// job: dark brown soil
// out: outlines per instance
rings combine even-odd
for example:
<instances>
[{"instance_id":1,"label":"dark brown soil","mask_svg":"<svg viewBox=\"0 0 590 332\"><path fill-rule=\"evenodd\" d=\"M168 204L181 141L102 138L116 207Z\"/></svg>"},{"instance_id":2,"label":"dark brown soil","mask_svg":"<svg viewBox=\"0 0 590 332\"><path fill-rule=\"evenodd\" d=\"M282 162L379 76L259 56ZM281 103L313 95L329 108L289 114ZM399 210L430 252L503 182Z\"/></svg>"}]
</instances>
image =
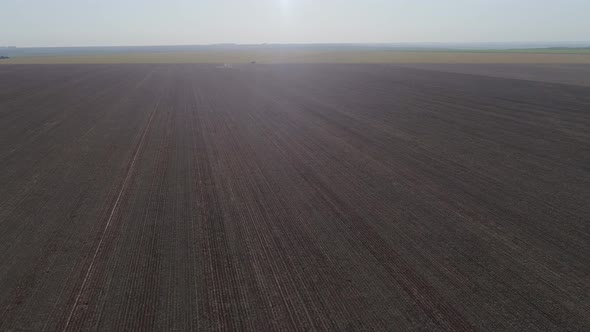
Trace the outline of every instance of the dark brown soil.
<instances>
[{"instance_id":1,"label":"dark brown soil","mask_svg":"<svg viewBox=\"0 0 590 332\"><path fill-rule=\"evenodd\" d=\"M590 330L590 87L442 72L389 65L247 65L227 68L205 65L146 65L0 66L0 330L159 330L163 331L216 330L310 330L541 331Z\"/></svg>"}]
</instances>

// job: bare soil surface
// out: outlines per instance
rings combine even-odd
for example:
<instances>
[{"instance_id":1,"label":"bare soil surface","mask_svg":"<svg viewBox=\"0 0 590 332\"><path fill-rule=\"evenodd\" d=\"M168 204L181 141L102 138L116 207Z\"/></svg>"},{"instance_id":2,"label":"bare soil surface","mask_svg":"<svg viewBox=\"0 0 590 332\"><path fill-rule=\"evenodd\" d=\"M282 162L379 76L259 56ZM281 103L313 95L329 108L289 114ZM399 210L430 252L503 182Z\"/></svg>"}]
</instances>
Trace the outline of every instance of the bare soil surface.
<instances>
[{"instance_id":1,"label":"bare soil surface","mask_svg":"<svg viewBox=\"0 0 590 332\"><path fill-rule=\"evenodd\" d=\"M527 80L545 82L578 85L590 87L590 66L583 64L412 64L407 66L411 68L415 68L441 71L506 78Z\"/></svg>"},{"instance_id":2,"label":"bare soil surface","mask_svg":"<svg viewBox=\"0 0 590 332\"><path fill-rule=\"evenodd\" d=\"M103 331L280 330L573 331L590 330L590 87L502 78L389 65L245 65L241 66L186 65L17 65L0 67L0 330L99 330Z\"/></svg>"}]
</instances>

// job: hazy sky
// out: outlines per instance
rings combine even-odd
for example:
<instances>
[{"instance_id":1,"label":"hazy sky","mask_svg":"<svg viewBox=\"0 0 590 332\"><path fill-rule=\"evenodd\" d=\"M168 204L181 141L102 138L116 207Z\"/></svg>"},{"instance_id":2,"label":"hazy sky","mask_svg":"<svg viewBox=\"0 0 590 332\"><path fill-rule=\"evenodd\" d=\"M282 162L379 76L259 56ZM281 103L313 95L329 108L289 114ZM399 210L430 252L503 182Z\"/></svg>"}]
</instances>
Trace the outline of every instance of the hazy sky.
<instances>
[{"instance_id":1,"label":"hazy sky","mask_svg":"<svg viewBox=\"0 0 590 332\"><path fill-rule=\"evenodd\" d=\"M590 0L0 0L0 45L34 46L146 45L236 43L410 42L494 42L517 41L590 41Z\"/></svg>"}]
</instances>

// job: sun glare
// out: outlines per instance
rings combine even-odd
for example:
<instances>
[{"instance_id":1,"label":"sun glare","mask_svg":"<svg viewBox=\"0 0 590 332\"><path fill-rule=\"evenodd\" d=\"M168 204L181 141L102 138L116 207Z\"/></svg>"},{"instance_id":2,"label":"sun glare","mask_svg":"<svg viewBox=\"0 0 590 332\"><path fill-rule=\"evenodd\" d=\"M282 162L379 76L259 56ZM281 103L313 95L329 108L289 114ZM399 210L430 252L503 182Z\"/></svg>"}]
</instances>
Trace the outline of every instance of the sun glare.
<instances>
[{"instance_id":1,"label":"sun glare","mask_svg":"<svg viewBox=\"0 0 590 332\"><path fill-rule=\"evenodd\" d=\"M282 13L285 14L288 12L291 6L292 0L278 0L281 8Z\"/></svg>"}]
</instances>

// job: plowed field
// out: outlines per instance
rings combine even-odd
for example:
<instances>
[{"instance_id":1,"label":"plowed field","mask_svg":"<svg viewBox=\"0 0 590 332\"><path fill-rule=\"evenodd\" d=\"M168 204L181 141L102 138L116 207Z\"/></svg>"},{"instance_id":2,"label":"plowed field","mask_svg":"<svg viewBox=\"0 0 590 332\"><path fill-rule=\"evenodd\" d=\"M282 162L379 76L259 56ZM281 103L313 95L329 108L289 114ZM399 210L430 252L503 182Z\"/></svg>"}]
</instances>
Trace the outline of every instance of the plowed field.
<instances>
[{"instance_id":1,"label":"plowed field","mask_svg":"<svg viewBox=\"0 0 590 332\"><path fill-rule=\"evenodd\" d=\"M225 66L186 64L182 65L13 65L0 67L0 330L204 331L213 330L313 330L541 331L590 330L590 87L387 65L253 65Z\"/></svg>"}]
</instances>

